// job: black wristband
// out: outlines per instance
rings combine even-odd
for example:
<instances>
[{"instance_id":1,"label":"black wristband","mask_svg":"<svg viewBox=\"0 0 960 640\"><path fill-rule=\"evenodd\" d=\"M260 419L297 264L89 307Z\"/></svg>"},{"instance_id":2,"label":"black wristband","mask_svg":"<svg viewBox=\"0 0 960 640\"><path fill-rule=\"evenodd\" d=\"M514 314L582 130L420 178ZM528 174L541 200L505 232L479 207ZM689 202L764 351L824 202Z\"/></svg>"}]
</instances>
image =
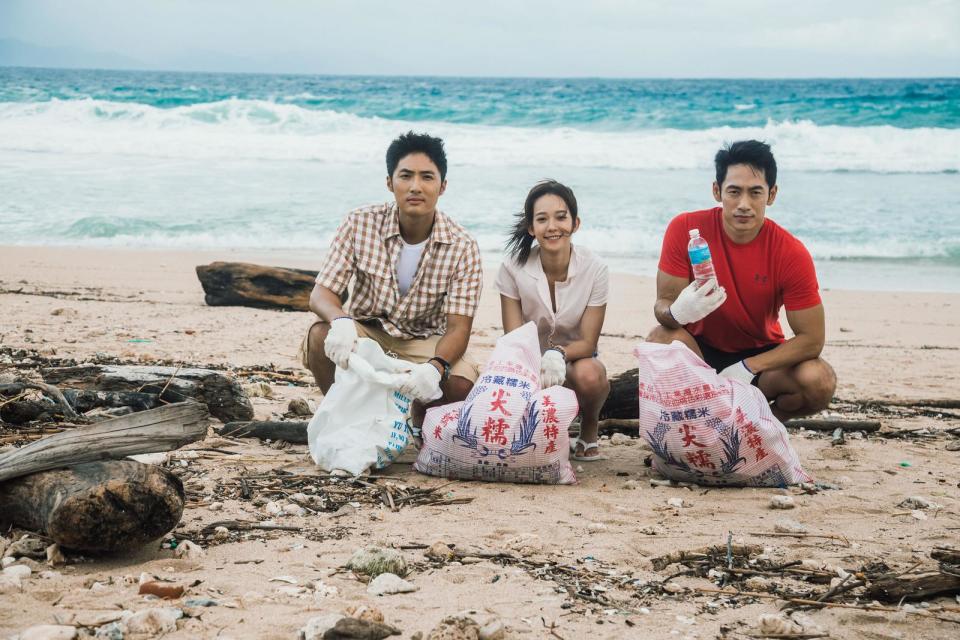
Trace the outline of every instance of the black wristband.
<instances>
[{"instance_id":1,"label":"black wristband","mask_svg":"<svg viewBox=\"0 0 960 640\"><path fill-rule=\"evenodd\" d=\"M442 368L441 377L441 382L445 381L449 378L451 370L451 366L449 362L442 358L438 356L434 356L429 358L427 362L435 361L440 364Z\"/></svg>"}]
</instances>

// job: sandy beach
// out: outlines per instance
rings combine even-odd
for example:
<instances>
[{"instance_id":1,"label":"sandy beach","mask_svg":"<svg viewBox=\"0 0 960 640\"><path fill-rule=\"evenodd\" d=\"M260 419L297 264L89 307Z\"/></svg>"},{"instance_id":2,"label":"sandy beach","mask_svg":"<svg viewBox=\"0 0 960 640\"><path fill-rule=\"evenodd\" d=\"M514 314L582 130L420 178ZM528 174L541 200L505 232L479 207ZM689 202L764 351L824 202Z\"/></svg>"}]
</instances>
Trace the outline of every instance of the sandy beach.
<instances>
[{"instance_id":1,"label":"sandy beach","mask_svg":"<svg viewBox=\"0 0 960 640\"><path fill-rule=\"evenodd\" d=\"M471 608L479 619L498 618L515 638L744 638L755 632L759 615L777 612L782 602L764 596L731 598L704 591L717 588L713 579L688 575L672 578L676 593L641 588L685 569L679 564L655 572L650 559L674 551L726 543L728 530L734 541L762 545L776 561L811 560L852 571L882 560L893 572L937 566L928 556L934 546L957 545L960 522L959 452L945 449L955 439L944 432L960 427L960 411L938 413L904 407L919 400L957 400L960 383L960 294L824 290L828 340L822 356L834 366L839 381L832 413L881 419L883 431L929 429L929 437L849 437L844 445L832 446L829 433L792 432L791 439L810 475L837 488L817 492L651 486L643 459L649 452L634 439L633 446L602 444L609 460L581 465L578 485L559 487L452 482L442 490L452 498L472 498L471 503L389 509L367 504L334 518L327 512L282 518L301 531L247 531L219 543L192 536L206 551L201 559L177 559L158 543L129 556L91 559L57 568L57 575L25 579L22 592L0 594L0 637L13 636L32 624L55 624L88 612L138 610L160 605L136 594L141 571L190 585L190 597L215 599L217 605L194 610L168 638L293 638L308 619L361 603L376 608L407 638L430 631L445 617ZM0 246L0 349L34 349L42 355L88 359L102 353L132 363L161 362L289 370L309 380L294 355L312 314L207 306L193 268L219 259L315 269L321 256L272 252L200 252ZM226 449L237 456L208 451L188 460L188 505L175 536L186 539L215 521L267 519L264 509L231 493L240 474L315 471L305 446L276 447L254 440L226 440L212 433L199 447ZM837 607L803 612L810 624L835 638L955 638L960 628L960 605L950 597L929 602L954 608L931 615L926 610L874 611ZM599 350L611 377L635 366L631 351L653 325L654 279L616 273ZM400 549L413 569L407 578L419 591L377 598L343 566L356 549L372 544ZM492 286L495 265L485 264L487 278L471 344L484 356L500 333L498 297ZM272 382L273 398L252 398L257 419L281 419L291 399L322 400L316 386ZM446 565L426 560L421 546L439 541L465 549L512 553L523 562L480 557ZM412 471L410 453L386 471L397 483L426 488L446 483ZM577 566L583 580L575 589L542 566L551 562ZM805 526L807 536L770 535L783 517ZM797 507L789 512L769 509L770 496L785 492L793 496ZM922 496L941 507L919 512L897 505L910 496ZM572 595L569 589L607 596L627 605L612 607ZM797 590L824 587L768 576ZM281 589L315 581L330 588ZM670 498L682 498L684 507L668 506ZM297 585L270 580L288 575Z\"/></svg>"}]
</instances>

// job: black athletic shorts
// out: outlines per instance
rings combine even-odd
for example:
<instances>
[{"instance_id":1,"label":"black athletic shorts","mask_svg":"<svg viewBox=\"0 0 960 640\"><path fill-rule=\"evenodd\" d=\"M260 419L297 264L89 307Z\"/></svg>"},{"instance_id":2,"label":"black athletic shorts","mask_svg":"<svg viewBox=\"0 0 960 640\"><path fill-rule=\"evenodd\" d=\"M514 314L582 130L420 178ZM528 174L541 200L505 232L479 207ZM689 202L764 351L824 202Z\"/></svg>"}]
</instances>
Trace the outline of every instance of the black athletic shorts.
<instances>
[{"instance_id":1,"label":"black athletic shorts","mask_svg":"<svg viewBox=\"0 0 960 640\"><path fill-rule=\"evenodd\" d=\"M742 360L765 352L780 345L775 343L758 347L735 352L728 352L717 349L705 342L698 335L694 337L703 355L704 361L718 372L718 373L729 366ZM753 377L751 383L756 386L759 375Z\"/></svg>"}]
</instances>

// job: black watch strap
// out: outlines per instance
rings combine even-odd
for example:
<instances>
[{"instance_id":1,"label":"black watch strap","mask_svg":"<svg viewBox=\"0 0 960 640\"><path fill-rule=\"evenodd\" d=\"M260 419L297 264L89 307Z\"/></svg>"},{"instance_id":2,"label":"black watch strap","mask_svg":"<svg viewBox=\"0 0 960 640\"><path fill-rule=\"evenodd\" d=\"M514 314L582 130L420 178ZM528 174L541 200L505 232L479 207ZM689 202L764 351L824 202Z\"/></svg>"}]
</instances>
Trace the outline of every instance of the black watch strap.
<instances>
[{"instance_id":1,"label":"black watch strap","mask_svg":"<svg viewBox=\"0 0 960 640\"><path fill-rule=\"evenodd\" d=\"M451 366L449 362L442 358L438 356L433 356L427 362L435 361L440 364L442 368L441 381L442 382L446 381L449 378L451 370Z\"/></svg>"}]
</instances>

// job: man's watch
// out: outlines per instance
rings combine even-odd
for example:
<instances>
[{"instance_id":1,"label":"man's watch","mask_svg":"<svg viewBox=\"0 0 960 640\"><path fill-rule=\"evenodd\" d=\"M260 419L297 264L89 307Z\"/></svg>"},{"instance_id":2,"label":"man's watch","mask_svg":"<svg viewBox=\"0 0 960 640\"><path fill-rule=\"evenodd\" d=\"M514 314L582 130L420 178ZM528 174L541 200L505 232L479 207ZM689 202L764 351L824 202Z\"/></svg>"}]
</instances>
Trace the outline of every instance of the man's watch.
<instances>
[{"instance_id":1,"label":"man's watch","mask_svg":"<svg viewBox=\"0 0 960 640\"><path fill-rule=\"evenodd\" d=\"M449 378L451 371L451 366L449 362L442 358L438 356L434 356L427 360L430 362L434 361L441 365L442 369L441 376L441 382L445 382Z\"/></svg>"}]
</instances>

